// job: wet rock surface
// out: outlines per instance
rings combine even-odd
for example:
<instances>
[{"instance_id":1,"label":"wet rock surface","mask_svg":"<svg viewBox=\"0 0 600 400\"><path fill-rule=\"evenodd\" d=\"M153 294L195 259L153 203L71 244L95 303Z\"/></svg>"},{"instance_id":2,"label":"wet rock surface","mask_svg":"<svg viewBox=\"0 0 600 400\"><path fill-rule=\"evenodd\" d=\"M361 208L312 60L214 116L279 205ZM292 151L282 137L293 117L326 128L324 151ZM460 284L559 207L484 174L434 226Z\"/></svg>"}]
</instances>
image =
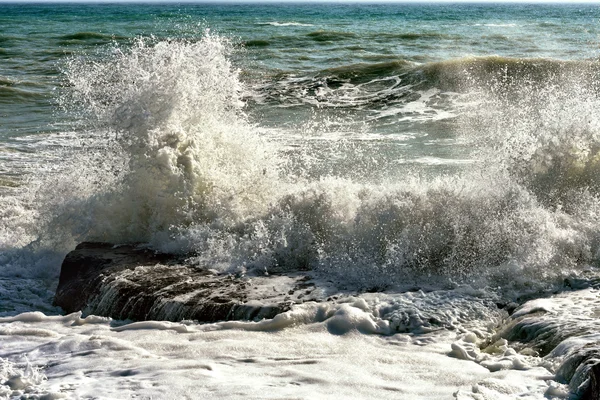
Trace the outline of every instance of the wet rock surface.
<instances>
[{"instance_id":1,"label":"wet rock surface","mask_svg":"<svg viewBox=\"0 0 600 400\"><path fill-rule=\"evenodd\" d=\"M600 290L594 287L585 289L564 292L548 298L532 300L521 305L491 339L492 343L503 338L521 354L533 354L544 357L545 360L554 365L555 378L558 382L566 384L574 398L600 400L600 317Z\"/></svg>"},{"instance_id":2,"label":"wet rock surface","mask_svg":"<svg viewBox=\"0 0 600 400\"><path fill-rule=\"evenodd\" d=\"M321 282L317 287L309 271L301 271L278 275L242 277L225 274L217 274L207 269L187 265L184 258L166 254L158 254L149 250L130 245L116 246L106 243L83 243L67 255L63 263L54 302L68 313L81 310L85 313L111 317L116 319L181 321L186 320L196 320L200 322L211 322L225 320L254 320L273 317L290 309L292 304L307 301L323 301L336 290Z\"/></svg>"},{"instance_id":3,"label":"wet rock surface","mask_svg":"<svg viewBox=\"0 0 600 400\"><path fill-rule=\"evenodd\" d=\"M363 313L370 319L385 327L380 333L403 333L422 334L440 330L461 331L484 320L495 327L507 314L498 308L492 299L442 290L423 291L415 288L372 293L366 288L354 287L324 279L315 272L303 270L241 276L219 273L188 263L185 257L155 253L150 250L130 245L116 246L106 243L82 243L64 259L54 303L68 313L77 311L122 320L146 321L150 320L214 322L232 320L258 320L272 318L291 309L293 305L309 302L323 303L325 315L331 316L350 304L354 312Z\"/></svg>"}]
</instances>

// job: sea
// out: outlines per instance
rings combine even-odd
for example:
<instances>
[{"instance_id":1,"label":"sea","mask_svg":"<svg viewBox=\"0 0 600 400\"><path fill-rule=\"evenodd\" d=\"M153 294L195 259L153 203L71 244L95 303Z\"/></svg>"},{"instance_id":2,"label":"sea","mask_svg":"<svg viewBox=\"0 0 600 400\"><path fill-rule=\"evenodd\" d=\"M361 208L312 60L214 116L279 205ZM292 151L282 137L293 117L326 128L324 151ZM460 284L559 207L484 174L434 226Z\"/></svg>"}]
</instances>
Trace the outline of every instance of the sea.
<instances>
[{"instance_id":1,"label":"sea","mask_svg":"<svg viewBox=\"0 0 600 400\"><path fill-rule=\"evenodd\" d=\"M549 313L558 319L553 329L560 333L566 324L599 327L600 211L600 5L589 3L229 3L104 3L0 3L0 399L462 399L578 399L590 380L564 373L564 361L573 353L600 343L598 333L569 329L559 350L545 353L498 336L512 313ZM304 302L272 320L202 324L195 321L119 321L83 312L67 314L52 302L64 256L85 240L136 245L156 251L189 256L188 262L218 273L250 277L303 269L342 289L339 296L327 303ZM540 323L516 339L545 334L548 326Z\"/></svg>"}]
</instances>

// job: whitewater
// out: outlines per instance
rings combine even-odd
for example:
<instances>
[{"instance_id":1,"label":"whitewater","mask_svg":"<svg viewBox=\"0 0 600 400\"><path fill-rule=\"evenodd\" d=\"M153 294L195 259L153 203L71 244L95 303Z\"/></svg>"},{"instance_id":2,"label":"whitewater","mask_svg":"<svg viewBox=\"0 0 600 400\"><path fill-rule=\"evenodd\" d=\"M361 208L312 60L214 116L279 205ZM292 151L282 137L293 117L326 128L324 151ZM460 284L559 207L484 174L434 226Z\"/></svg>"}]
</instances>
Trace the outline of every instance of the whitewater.
<instances>
[{"instance_id":1,"label":"whitewater","mask_svg":"<svg viewBox=\"0 0 600 400\"><path fill-rule=\"evenodd\" d=\"M588 397L598 349L598 268L600 260L600 174L599 63L589 48L597 33L589 20L599 12L592 6L320 5L311 12L301 5L173 6L124 5L0 5L6 28L0 32L0 115L0 393L6 399L237 398L571 399ZM339 289L327 302L305 301L270 319L205 323L194 321L124 321L80 311L68 314L52 303L63 259L79 242L127 244L185 257L188 264L218 274L253 279L296 271L311 271L323 285ZM43 26L65 20L67 29L49 34ZM24 30L23 13L31 16L32 40ZM74 24L79 17L89 25L84 32ZM47 48L35 47L46 39L54 41ZM560 21L571 18L568 26L559 30Z\"/></svg>"}]
</instances>

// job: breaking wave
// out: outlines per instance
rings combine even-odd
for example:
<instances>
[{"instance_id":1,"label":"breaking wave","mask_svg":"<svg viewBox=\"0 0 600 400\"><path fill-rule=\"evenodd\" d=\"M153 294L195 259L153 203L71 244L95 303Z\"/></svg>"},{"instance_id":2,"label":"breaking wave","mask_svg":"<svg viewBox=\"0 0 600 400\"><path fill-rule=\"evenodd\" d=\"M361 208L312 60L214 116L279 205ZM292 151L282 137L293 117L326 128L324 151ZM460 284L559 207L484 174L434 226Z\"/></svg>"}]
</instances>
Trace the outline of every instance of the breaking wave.
<instances>
[{"instance_id":1,"label":"breaking wave","mask_svg":"<svg viewBox=\"0 0 600 400\"><path fill-rule=\"evenodd\" d=\"M270 22L258 23L258 25L267 25L281 27L295 26L298 27L309 27L313 26L312 24L296 22L281 22L274 21Z\"/></svg>"},{"instance_id":2,"label":"breaking wave","mask_svg":"<svg viewBox=\"0 0 600 400\"><path fill-rule=\"evenodd\" d=\"M73 58L65 68L68 86L62 103L86 123L85 147L71 153L63 174L45 179L36 200L39 223L38 240L71 246L78 241L143 242L160 251L188 253L194 263L225 272L258 273L311 268L324 276L353 285L382 289L412 285L446 286L466 283L479 287L526 288L535 289L559 282L565 277L597 266L600 255L600 202L598 198L600 169L600 121L595 113L600 103L591 81L561 82L553 71L572 64L547 61L515 61L497 58L458 60L416 67L403 62L327 72L360 81L389 78L390 73L407 74L435 87L444 74L460 72L469 84L471 105L458 120L458 133L472 144L474 163L459 174L425 178L416 173L401 175L380 183L357 182L344 177L345 170L309 179L302 171L289 166L289 151L248 121L241 98L243 86L228 58L230 46L224 39L208 34L197 42L138 39L131 47L115 47L104 57ZM530 73L550 77L544 85L529 80Z\"/></svg>"},{"instance_id":3,"label":"breaking wave","mask_svg":"<svg viewBox=\"0 0 600 400\"><path fill-rule=\"evenodd\" d=\"M565 61L549 59L527 59L489 56L487 57L469 57L421 64L401 59L382 62L353 64L326 69L314 74L302 76L280 73L261 85L257 96L263 101L267 100L286 106L290 104L317 104L321 107L378 107L414 101L423 91L434 90L442 92L465 93L484 88L489 91L503 81L505 89L510 82L514 83L513 88L518 90L518 84L529 82L545 85L558 77L577 76L582 83L595 81L600 71L600 65L597 60Z\"/></svg>"},{"instance_id":4,"label":"breaking wave","mask_svg":"<svg viewBox=\"0 0 600 400\"><path fill-rule=\"evenodd\" d=\"M108 142L114 147L107 168L118 166L112 187L104 187L94 196L92 210L100 215L88 229L92 238L116 241L148 241L156 234L202 222L231 224L264 212L272 196L272 183L278 173L278 157L268 144L255 134L243 115L239 98L241 87L235 71L226 58L228 43L210 35L197 42L155 42L139 39L131 49L114 48L114 55L104 62L76 58L67 68L67 76L73 88L71 102L83 105L82 110L96 122L92 127L97 135L105 134L117 138Z\"/></svg>"}]
</instances>

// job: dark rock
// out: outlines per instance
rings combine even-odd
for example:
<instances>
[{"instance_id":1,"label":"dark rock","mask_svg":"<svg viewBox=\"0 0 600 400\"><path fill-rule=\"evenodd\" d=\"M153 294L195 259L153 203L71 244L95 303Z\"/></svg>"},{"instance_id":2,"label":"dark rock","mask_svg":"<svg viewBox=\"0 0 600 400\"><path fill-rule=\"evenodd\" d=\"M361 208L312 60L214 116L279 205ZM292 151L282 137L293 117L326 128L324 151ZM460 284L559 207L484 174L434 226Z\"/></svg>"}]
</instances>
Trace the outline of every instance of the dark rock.
<instances>
[{"instance_id":1,"label":"dark rock","mask_svg":"<svg viewBox=\"0 0 600 400\"><path fill-rule=\"evenodd\" d=\"M83 243L66 256L64 261L54 303L68 312L82 311L86 314L105 316L120 320L153 320L213 322L227 320L258 320L273 317L288 310L295 304L306 302L326 302L336 303L355 302L354 296L367 296L376 307L377 317L389 321L390 332L426 333L436 330L453 329L479 319L478 315L489 317L491 311L497 315L498 320L505 317L505 312L498 309L492 300L446 291L384 292L375 296L363 293L368 289L346 284L340 287L330 280L319 279L314 271L296 270L280 270L276 273L270 269L268 275L244 276L215 273L208 269L187 263L184 257L156 253L133 245L115 246L105 243ZM296 268L304 268L301 262Z\"/></svg>"},{"instance_id":2,"label":"dark rock","mask_svg":"<svg viewBox=\"0 0 600 400\"><path fill-rule=\"evenodd\" d=\"M568 385L572 399L600 400L600 328L599 309L600 301L597 290L591 284L588 289L569 291L544 299L533 300L518 307L510 317L492 338L491 343L505 338L516 351L532 351L549 360L559 361L558 367L554 373L557 381Z\"/></svg>"},{"instance_id":3,"label":"dark rock","mask_svg":"<svg viewBox=\"0 0 600 400\"><path fill-rule=\"evenodd\" d=\"M157 253L130 245L116 246L106 243L83 243L67 255L63 263L54 303L68 312L83 310L87 314L107 316L117 319L146 320L167 320L171 321L192 320L211 322L223 320L255 320L272 317L289 309L293 303L301 302L307 287L315 287L307 271L277 275L246 277L237 277L227 274L216 274L206 269L187 265L184 259L176 256ZM311 296L311 300L321 301L331 294L326 288L321 287L321 294Z\"/></svg>"},{"instance_id":4,"label":"dark rock","mask_svg":"<svg viewBox=\"0 0 600 400\"><path fill-rule=\"evenodd\" d=\"M595 363L590 369L589 379L589 383L587 389L583 395L581 400L600 400L600 363Z\"/></svg>"},{"instance_id":5,"label":"dark rock","mask_svg":"<svg viewBox=\"0 0 600 400\"><path fill-rule=\"evenodd\" d=\"M597 343L589 342L585 345L576 349L567 355L559 366L556 372L556 377L557 381L569 384L569 391L578 398L593 400L600 400L599 391L599 362L600 350Z\"/></svg>"}]
</instances>

